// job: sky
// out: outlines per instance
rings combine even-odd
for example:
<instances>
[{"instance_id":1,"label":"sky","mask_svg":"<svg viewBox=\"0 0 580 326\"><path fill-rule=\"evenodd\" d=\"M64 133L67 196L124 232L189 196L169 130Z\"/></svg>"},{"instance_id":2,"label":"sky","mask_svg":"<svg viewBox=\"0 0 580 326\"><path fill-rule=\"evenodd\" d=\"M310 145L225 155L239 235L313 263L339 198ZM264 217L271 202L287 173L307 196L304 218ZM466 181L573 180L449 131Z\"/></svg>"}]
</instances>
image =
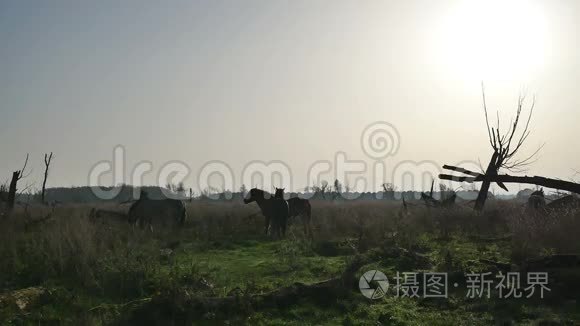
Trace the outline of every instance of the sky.
<instances>
[{"instance_id":1,"label":"sky","mask_svg":"<svg viewBox=\"0 0 580 326\"><path fill-rule=\"evenodd\" d=\"M312 166L328 160L337 171L336 155L368 165L361 177L374 187L383 182L394 182L400 189L425 187L421 175L425 161L436 167L445 164L486 165L491 155L482 108L481 83L485 84L488 106L494 119L497 111L506 129L521 91L536 100L531 126L532 133L521 153L525 156L544 144L536 162L523 174L580 180L580 149L576 145L580 106L580 3L573 0L545 1L420 0L402 1L307 0L181 1L54 1L0 0L0 183L8 181L12 171L18 170L29 152L31 173L26 182L38 188L42 182L44 153L55 152L47 186L78 186L95 183L89 178L97 163L112 160L115 146L122 146L125 156L120 179L105 174L98 183L163 184L158 178L168 163L177 162L189 168L183 183L197 191L204 185L223 187L215 176L201 183L199 174L213 161L228 166L234 178L233 189L242 185L247 166L259 162L280 162L292 172L291 180L274 179L266 188L276 185L299 191L314 182L307 177ZM377 123L386 127L392 150L385 156L368 155L361 143L364 131ZM356 177L330 172L316 180L332 180L336 178L356 189ZM153 170L138 181L130 178L139 162L150 162ZM385 165L385 175L374 174L370 167L378 163ZM417 175L421 182L403 180L407 174ZM261 185L260 178L246 183Z\"/></svg>"}]
</instances>

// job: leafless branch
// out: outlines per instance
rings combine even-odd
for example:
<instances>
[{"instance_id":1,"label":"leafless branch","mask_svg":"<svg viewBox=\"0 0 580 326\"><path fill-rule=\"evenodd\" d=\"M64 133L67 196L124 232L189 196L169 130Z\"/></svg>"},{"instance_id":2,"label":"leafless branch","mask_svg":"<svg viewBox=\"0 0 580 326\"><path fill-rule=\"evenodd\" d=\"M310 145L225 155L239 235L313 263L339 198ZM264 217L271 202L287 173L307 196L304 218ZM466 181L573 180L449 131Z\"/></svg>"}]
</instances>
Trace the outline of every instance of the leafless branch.
<instances>
[{"instance_id":1,"label":"leafless branch","mask_svg":"<svg viewBox=\"0 0 580 326\"><path fill-rule=\"evenodd\" d=\"M543 146L540 146L532 155L521 160L514 159L531 133L529 129L530 123L534 110L536 101L534 97L530 106L526 121L522 128L519 127L522 125L522 117L525 107L526 97L525 93L521 93L518 98L515 116L510 121L508 132L501 132L501 122L498 111L496 114L496 126L492 127L490 126L484 86L482 83L482 90L483 104L486 121L486 125L490 144L495 153L497 153L497 158L493 166L498 171L501 167L511 171L523 171L526 167L534 162L537 155Z\"/></svg>"},{"instance_id":2,"label":"leafless branch","mask_svg":"<svg viewBox=\"0 0 580 326\"><path fill-rule=\"evenodd\" d=\"M486 102L485 89L483 81L482 80L481 86L482 90L482 94L484 111L486 122L487 129L489 141L491 146L494 148L495 148L493 141L492 133L492 129L490 127Z\"/></svg>"},{"instance_id":3,"label":"leafless branch","mask_svg":"<svg viewBox=\"0 0 580 326\"><path fill-rule=\"evenodd\" d=\"M29 176L32 172L32 170L30 170L28 174L25 175L25 172L29 158L29 154L27 154L26 157L24 164L21 170L19 170L19 174L18 181Z\"/></svg>"}]
</instances>

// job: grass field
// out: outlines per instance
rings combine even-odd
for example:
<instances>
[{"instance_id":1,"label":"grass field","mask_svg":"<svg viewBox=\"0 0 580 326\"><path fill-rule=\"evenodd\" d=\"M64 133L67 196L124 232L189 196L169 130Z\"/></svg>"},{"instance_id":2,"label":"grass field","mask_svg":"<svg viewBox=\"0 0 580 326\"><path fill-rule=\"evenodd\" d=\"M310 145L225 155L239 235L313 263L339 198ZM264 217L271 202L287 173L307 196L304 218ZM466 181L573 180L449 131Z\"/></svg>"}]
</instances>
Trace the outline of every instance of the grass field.
<instances>
[{"instance_id":1,"label":"grass field","mask_svg":"<svg viewBox=\"0 0 580 326\"><path fill-rule=\"evenodd\" d=\"M273 240L263 234L263 219L255 206L227 202L188 202L188 221L181 230L154 229L153 233L132 227L113 218L94 221L89 220L90 206L65 206L56 208L48 220L34 224L31 219L48 215L50 208L32 206L25 213L21 207L8 219L2 220L0 256L0 320L7 325L107 325L111 324L278 325L491 325L495 324L550 325L580 325L580 306L577 300L580 289L580 269L576 266L561 268L545 267L550 276L550 290L544 298L499 299L495 288L490 298L466 298L465 272L490 272L495 275L501 269L492 263L508 265L512 271L525 270L526 262L543 257L580 252L576 234L580 228L577 212L562 212L556 215L543 215L527 211L517 202L491 202L485 214L476 214L464 206L446 210L429 209L417 204L404 214L398 202L313 202L314 240L304 238L298 221L294 221L283 240ZM375 301L365 298L354 283L336 296L304 297L287 305L254 306L248 302L253 295L267 293L299 283L308 285L341 276L347 266L358 256L371 257L356 273L357 280L365 271L376 269L383 271L389 278L399 272L447 272L450 284L457 282L458 288L449 285L449 297L437 299L396 297L392 287L384 298ZM206 309L200 312L187 304L192 297L217 299L236 297L236 309ZM107 209L125 211L126 207L102 206Z\"/></svg>"}]
</instances>

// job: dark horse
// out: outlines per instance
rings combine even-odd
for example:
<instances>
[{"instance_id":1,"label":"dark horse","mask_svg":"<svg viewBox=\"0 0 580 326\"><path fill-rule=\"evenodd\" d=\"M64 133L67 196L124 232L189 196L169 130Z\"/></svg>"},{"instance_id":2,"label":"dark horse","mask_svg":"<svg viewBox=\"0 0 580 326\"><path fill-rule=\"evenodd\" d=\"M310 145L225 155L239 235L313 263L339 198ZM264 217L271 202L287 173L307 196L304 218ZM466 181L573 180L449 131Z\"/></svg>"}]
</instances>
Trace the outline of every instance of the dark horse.
<instances>
[{"instance_id":1,"label":"dark horse","mask_svg":"<svg viewBox=\"0 0 580 326\"><path fill-rule=\"evenodd\" d=\"M289 217L300 216L304 229L305 236L312 236L312 232L310 223L311 221L311 205L309 200L296 197L292 197L287 200L288 205L289 209ZM279 199L284 199L284 188L276 188L275 197Z\"/></svg>"},{"instance_id":2,"label":"dark horse","mask_svg":"<svg viewBox=\"0 0 580 326\"><path fill-rule=\"evenodd\" d=\"M285 235L287 221L289 212L288 205L283 199L274 198L271 194L262 190L254 188L249 191L247 196L244 200L245 205L255 201L261 209L261 211L265 218L265 231L267 234L270 224L272 228L272 234L276 237L280 237Z\"/></svg>"},{"instance_id":3,"label":"dark horse","mask_svg":"<svg viewBox=\"0 0 580 326\"><path fill-rule=\"evenodd\" d=\"M183 226L187 215L185 205L180 200L170 199L165 199L157 200L149 198L148 193L142 190L141 189L140 198L130 206L128 217L129 223L134 225L139 224L143 227L148 226L151 231L153 231L153 223L163 226L169 226L178 227Z\"/></svg>"}]
</instances>

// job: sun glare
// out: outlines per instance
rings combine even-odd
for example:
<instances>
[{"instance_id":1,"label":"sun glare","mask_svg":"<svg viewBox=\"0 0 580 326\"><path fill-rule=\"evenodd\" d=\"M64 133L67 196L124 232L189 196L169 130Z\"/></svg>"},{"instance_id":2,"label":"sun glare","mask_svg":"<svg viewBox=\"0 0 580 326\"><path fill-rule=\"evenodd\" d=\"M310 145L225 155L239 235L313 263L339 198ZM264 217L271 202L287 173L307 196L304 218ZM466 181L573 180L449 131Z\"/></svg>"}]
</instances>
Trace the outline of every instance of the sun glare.
<instances>
[{"instance_id":1,"label":"sun glare","mask_svg":"<svg viewBox=\"0 0 580 326\"><path fill-rule=\"evenodd\" d=\"M523 0L466 0L458 4L445 20L439 45L445 62L452 70L463 78L481 80L525 81L542 66L544 59L544 47L546 31L544 17L539 8L529 1Z\"/></svg>"}]
</instances>

